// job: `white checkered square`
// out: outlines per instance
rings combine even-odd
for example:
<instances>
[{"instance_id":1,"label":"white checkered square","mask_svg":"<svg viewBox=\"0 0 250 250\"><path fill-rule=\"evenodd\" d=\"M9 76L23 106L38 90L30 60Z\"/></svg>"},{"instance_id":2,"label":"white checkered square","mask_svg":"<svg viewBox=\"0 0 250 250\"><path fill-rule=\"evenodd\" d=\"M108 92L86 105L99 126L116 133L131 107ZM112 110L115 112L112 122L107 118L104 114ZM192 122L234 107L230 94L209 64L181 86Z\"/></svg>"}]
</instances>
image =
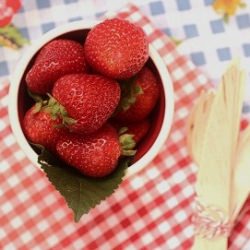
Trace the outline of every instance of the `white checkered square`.
<instances>
[{"instance_id":1,"label":"white checkered square","mask_svg":"<svg viewBox=\"0 0 250 250\"><path fill-rule=\"evenodd\" d=\"M8 214L9 213L14 209L12 204L11 201L6 201L5 203L1 204L1 207L0 208L3 214Z\"/></svg>"},{"instance_id":2,"label":"white checkered square","mask_svg":"<svg viewBox=\"0 0 250 250\"><path fill-rule=\"evenodd\" d=\"M145 222L142 221L142 220L138 220L133 223L133 228L137 231L138 231L142 230L145 226Z\"/></svg>"},{"instance_id":3,"label":"white checkered square","mask_svg":"<svg viewBox=\"0 0 250 250\"><path fill-rule=\"evenodd\" d=\"M154 29L151 24L147 24L143 26L143 29L146 35L149 35L154 32Z\"/></svg>"},{"instance_id":4,"label":"white checkered square","mask_svg":"<svg viewBox=\"0 0 250 250\"><path fill-rule=\"evenodd\" d=\"M159 229L160 233L164 235L166 233L171 229L171 227L168 222L164 221L161 223L160 224L158 227L158 231Z\"/></svg>"},{"instance_id":5,"label":"white checkered square","mask_svg":"<svg viewBox=\"0 0 250 250\"><path fill-rule=\"evenodd\" d=\"M163 39L155 39L152 43L152 44L154 47L154 48L158 50L164 47L165 43L161 40Z\"/></svg>"},{"instance_id":6,"label":"white checkered square","mask_svg":"<svg viewBox=\"0 0 250 250\"><path fill-rule=\"evenodd\" d=\"M23 224L23 220L18 216L14 218L10 221L10 222L13 228L17 229L19 227Z\"/></svg>"},{"instance_id":7,"label":"white checkered square","mask_svg":"<svg viewBox=\"0 0 250 250\"><path fill-rule=\"evenodd\" d=\"M175 236L172 237L167 240L167 245L168 245L170 249L177 249L180 244L180 243L179 239Z\"/></svg>"},{"instance_id":8,"label":"white checkered square","mask_svg":"<svg viewBox=\"0 0 250 250\"><path fill-rule=\"evenodd\" d=\"M182 210L178 211L177 214L176 212L174 216L175 216L176 221L180 223L186 220L187 218L187 214Z\"/></svg>"},{"instance_id":9,"label":"white checkered square","mask_svg":"<svg viewBox=\"0 0 250 250\"><path fill-rule=\"evenodd\" d=\"M164 194L165 193L171 189L171 187L167 181L163 181L159 183L156 185L156 188L160 194Z\"/></svg>"},{"instance_id":10,"label":"white checkered square","mask_svg":"<svg viewBox=\"0 0 250 250\"><path fill-rule=\"evenodd\" d=\"M148 245L150 243L154 240L151 234L150 233L146 233L146 234L141 237L143 238L141 238L144 244L144 245Z\"/></svg>"},{"instance_id":11,"label":"white checkered square","mask_svg":"<svg viewBox=\"0 0 250 250\"><path fill-rule=\"evenodd\" d=\"M136 189L142 187L144 185L144 181L142 177L138 176L139 177L134 177L131 182L132 187L134 187Z\"/></svg>"},{"instance_id":12,"label":"white checkered square","mask_svg":"<svg viewBox=\"0 0 250 250\"><path fill-rule=\"evenodd\" d=\"M16 175L12 175L8 180L8 182L9 186L13 188L18 184L19 184L19 180L17 176Z\"/></svg>"},{"instance_id":13,"label":"white checkered square","mask_svg":"<svg viewBox=\"0 0 250 250\"><path fill-rule=\"evenodd\" d=\"M27 231L23 233L20 235L20 237L21 239L24 244L31 240L33 237L31 233L32 232Z\"/></svg>"}]
</instances>

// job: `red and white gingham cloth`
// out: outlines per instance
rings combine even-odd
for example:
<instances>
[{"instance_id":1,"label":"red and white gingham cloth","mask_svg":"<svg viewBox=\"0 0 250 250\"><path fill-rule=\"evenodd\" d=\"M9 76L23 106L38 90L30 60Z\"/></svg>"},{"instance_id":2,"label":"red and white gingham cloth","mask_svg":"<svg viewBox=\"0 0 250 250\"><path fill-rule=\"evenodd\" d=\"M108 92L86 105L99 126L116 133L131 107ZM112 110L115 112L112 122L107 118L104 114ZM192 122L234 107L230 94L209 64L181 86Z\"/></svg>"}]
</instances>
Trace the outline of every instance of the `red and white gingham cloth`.
<instances>
[{"instance_id":1,"label":"red and white gingham cloth","mask_svg":"<svg viewBox=\"0 0 250 250\"><path fill-rule=\"evenodd\" d=\"M119 13L119 17L128 19L143 28L152 44L158 51L164 60L174 82L175 100L175 113L173 127L169 138L159 154L145 169L135 176L126 179L115 193L82 218L78 224L74 223L72 215L64 200L47 179L44 173L30 163L17 144L10 128L7 110L8 83L1 84L0 89L0 240L0 249L52 249L56 250L67 249L132 249L161 249L165 250L174 249L190 249L193 239L193 227L190 219L193 211L192 206L194 195L193 185L195 180L195 168L188 155L185 144L185 129L186 119L193 104L202 89L209 87L209 80L193 66L189 60L178 53L173 43L160 31L154 28L149 19L143 16L135 6L130 5ZM239 220L234 229L230 241L230 249L244 249L249 242L250 234L250 214L249 209ZM250 206L250 200L247 205Z\"/></svg>"}]
</instances>

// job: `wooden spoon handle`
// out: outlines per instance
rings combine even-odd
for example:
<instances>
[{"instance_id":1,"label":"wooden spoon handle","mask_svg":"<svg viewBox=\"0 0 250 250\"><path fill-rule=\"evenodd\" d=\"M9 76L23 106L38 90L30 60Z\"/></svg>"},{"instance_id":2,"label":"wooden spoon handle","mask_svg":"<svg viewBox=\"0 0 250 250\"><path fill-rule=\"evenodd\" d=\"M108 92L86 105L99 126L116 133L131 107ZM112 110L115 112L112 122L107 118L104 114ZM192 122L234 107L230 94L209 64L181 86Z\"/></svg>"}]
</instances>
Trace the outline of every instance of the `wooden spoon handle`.
<instances>
[{"instance_id":1,"label":"wooden spoon handle","mask_svg":"<svg viewBox=\"0 0 250 250\"><path fill-rule=\"evenodd\" d=\"M250 191L250 156L249 158L250 150L250 125L241 133L239 143L237 156L236 163L236 167L235 167L233 184L234 186L232 194L232 219L235 220L249 195Z\"/></svg>"},{"instance_id":2,"label":"wooden spoon handle","mask_svg":"<svg viewBox=\"0 0 250 250\"><path fill-rule=\"evenodd\" d=\"M227 248L228 242L227 244L228 240L227 238L209 239L202 238L196 235L194 243L191 249L194 250L226 250Z\"/></svg>"}]
</instances>

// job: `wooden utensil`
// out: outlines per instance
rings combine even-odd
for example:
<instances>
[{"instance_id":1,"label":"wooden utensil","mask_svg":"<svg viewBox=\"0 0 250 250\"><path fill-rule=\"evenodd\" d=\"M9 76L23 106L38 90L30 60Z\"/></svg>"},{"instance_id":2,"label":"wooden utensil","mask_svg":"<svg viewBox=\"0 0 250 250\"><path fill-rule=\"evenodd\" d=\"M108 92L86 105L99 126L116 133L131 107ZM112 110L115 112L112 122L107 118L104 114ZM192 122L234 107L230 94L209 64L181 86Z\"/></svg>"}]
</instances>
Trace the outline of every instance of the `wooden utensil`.
<instances>
[{"instance_id":1,"label":"wooden utensil","mask_svg":"<svg viewBox=\"0 0 250 250\"><path fill-rule=\"evenodd\" d=\"M231 222L230 218L231 212L231 202L232 176L234 172L235 160L235 156L237 151L240 123L240 119L243 101L244 87L244 73L240 70L237 62L233 62L222 78L222 81L218 88L215 92L211 92L203 93L200 98L190 117L188 125L188 147L192 156L198 167L196 186L197 199L196 206L196 215L194 218L194 223L197 230L192 250L220 250L227 249L227 236L230 230Z\"/></svg>"},{"instance_id":2,"label":"wooden utensil","mask_svg":"<svg viewBox=\"0 0 250 250\"><path fill-rule=\"evenodd\" d=\"M231 216L233 221L236 219L248 196L250 192L250 126L249 126L241 133L238 147L236 165L234 172L235 172L234 177L234 187L232 197L232 214Z\"/></svg>"}]
</instances>

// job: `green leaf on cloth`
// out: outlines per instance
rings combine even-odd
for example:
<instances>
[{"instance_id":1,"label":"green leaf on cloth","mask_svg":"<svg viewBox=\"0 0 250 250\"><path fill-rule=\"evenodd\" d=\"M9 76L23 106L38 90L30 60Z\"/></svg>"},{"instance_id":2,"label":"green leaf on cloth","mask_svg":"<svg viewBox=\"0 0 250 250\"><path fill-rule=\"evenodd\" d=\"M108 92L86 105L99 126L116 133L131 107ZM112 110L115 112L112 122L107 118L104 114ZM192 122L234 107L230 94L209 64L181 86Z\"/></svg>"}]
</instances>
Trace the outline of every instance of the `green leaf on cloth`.
<instances>
[{"instance_id":1,"label":"green leaf on cloth","mask_svg":"<svg viewBox=\"0 0 250 250\"><path fill-rule=\"evenodd\" d=\"M19 49L24 46L24 45L29 43L29 42L14 25L11 24L0 28L0 46L8 47L14 49Z\"/></svg>"},{"instance_id":2,"label":"green leaf on cloth","mask_svg":"<svg viewBox=\"0 0 250 250\"><path fill-rule=\"evenodd\" d=\"M169 37L173 43L177 46L181 44L183 41L183 40L175 38L176 37Z\"/></svg>"},{"instance_id":3,"label":"green leaf on cloth","mask_svg":"<svg viewBox=\"0 0 250 250\"><path fill-rule=\"evenodd\" d=\"M38 158L38 161L50 181L65 199L69 208L71 208L74 214L74 218L77 223L79 221L82 215L88 213L91 208L93 208L113 193L118 187L122 181L126 170L129 166L130 158L125 158L120 161L115 171L111 174L106 177L102 178L93 178L84 176L73 168L66 165L62 162L56 158L43 147L39 145L35 145L41 152Z\"/></svg>"}]
</instances>

